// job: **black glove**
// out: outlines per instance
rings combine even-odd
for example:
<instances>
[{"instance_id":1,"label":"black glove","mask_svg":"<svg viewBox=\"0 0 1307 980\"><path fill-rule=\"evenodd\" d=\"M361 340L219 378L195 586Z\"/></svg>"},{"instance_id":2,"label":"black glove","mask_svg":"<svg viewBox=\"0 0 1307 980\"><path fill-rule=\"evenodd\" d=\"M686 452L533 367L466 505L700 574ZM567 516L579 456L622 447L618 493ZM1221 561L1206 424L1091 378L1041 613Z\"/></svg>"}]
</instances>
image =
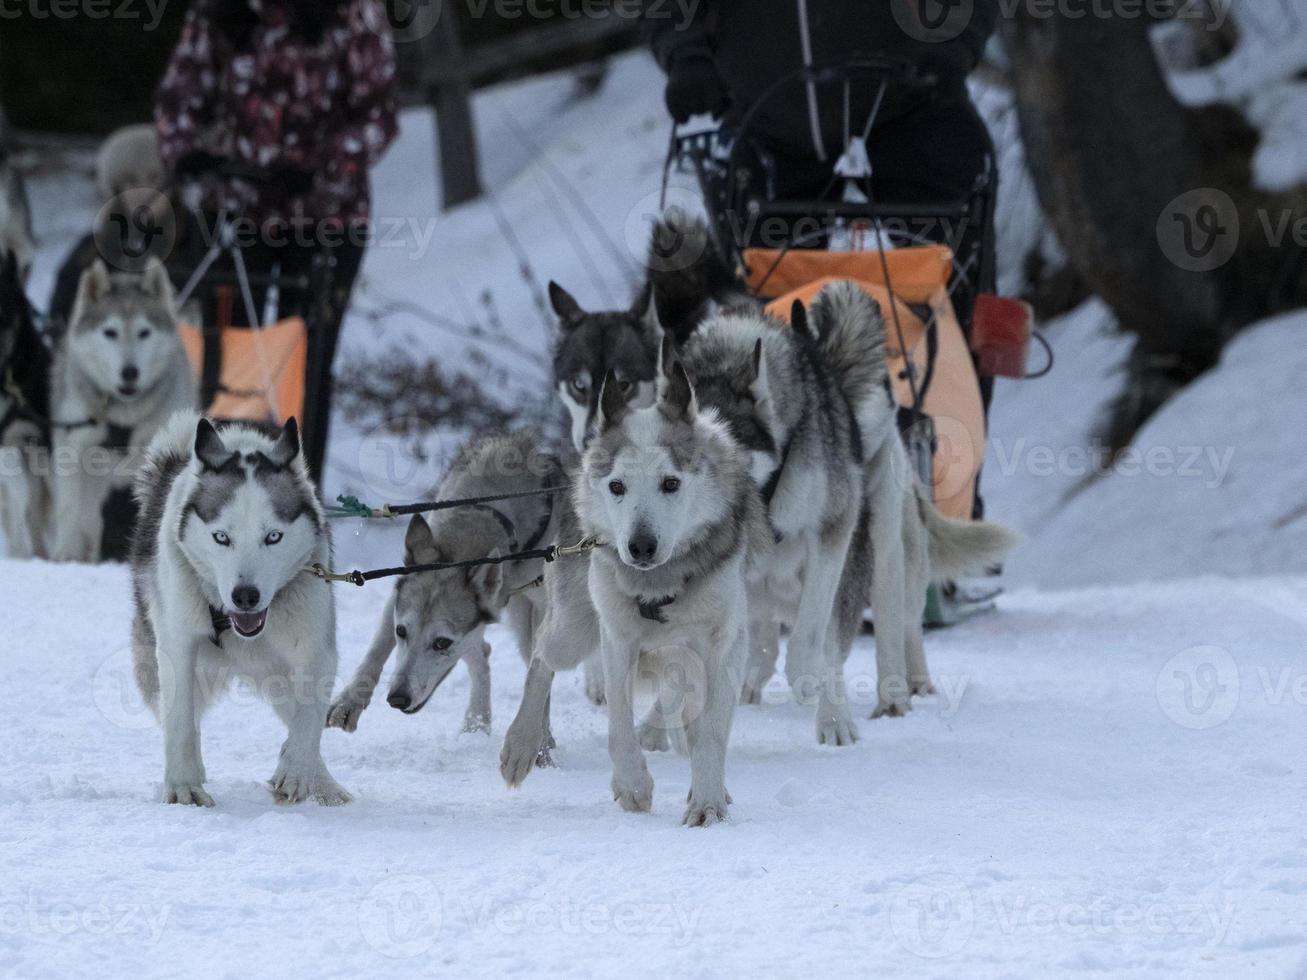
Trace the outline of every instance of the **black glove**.
<instances>
[{"instance_id":1,"label":"black glove","mask_svg":"<svg viewBox=\"0 0 1307 980\"><path fill-rule=\"evenodd\" d=\"M934 76L938 84L944 89L955 89L961 86L970 72L975 66L968 51L959 43L945 43L936 45L930 50L923 52L917 60L917 67L920 74Z\"/></svg>"},{"instance_id":2,"label":"black glove","mask_svg":"<svg viewBox=\"0 0 1307 980\"><path fill-rule=\"evenodd\" d=\"M180 158L174 167L174 178L180 183L199 178L213 172L228 163L227 158L203 151L195 151Z\"/></svg>"},{"instance_id":3,"label":"black glove","mask_svg":"<svg viewBox=\"0 0 1307 980\"><path fill-rule=\"evenodd\" d=\"M272 167L269 172L270 183L283 190L288 197L301 197L312 191L315 175L296 166L287 164L279 164Z\"/></svg>"},{"instance_id":4,"label":"black glove","mask_svg":"<svg viewBox=\"0 0 1307 980\"><path fill-rule=\"evenodd\" d=\"M730 95L713 59L705 53L693 53L677 59L669 68L665 96L666 105L675 122L679 124L684 123L693 115L708 114L716 118L721 116L730 103Z\"/></svg>"}]
</instances>

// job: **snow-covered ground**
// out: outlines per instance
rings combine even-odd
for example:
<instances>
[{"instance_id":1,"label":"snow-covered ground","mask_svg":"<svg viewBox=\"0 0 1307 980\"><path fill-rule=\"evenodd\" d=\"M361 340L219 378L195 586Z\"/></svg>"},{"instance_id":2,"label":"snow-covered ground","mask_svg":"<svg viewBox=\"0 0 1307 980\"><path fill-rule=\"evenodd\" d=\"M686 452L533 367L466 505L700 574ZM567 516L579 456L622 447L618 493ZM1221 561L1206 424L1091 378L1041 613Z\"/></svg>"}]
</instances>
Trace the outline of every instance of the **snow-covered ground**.
<instances>
[{"instance_id":1,"label":"snow-covered ground","mask_svg":"<svg viewBox=\"0 0 1307 980\"><path fill-rule=\"evenodd\" d=\"M1302 820L1307 614L1307 510L1304 506L1302 315L1262 325L1238 338L1219 367L1166 408L1141 432L1139 464L1096 476L1089 434L1127 348L1094 302L1047 329L1060 361L1048 379L998 388L985 486L991 513L1027 532L998 613L927 638L939 693L902 720L864 721L856 748L818 748L810 717L774 682L767 705L740 709L729 764L734 821L701 833L679 827L689 768L680 757L654 757L655 812L627 816L610 801L604 715L584 701L576 678L561 677L554 700L559 769L534 773L518 793L505 791L497 773L498 742L515 709L524 671L506 634L494 627L494 735L459 734L467 681L460 669L416 718L375 703L356 734L326 733L325 757L357 802L340 810L274 808L264 788L282 736L271 710L237 690L205 720L205 754L216 811L160 807L161 738L132 688L128 642L131 590L124 570L0 562L5 632L0 672L0 974L59 977L95 966L108 975L401 975L428 972L829 976L1303 976L1307 968L1307 839ZM547 335L508 241L521 242L541 283L555 277L594 307L627 299L655 203L667 134L657 70L643 55L619 59L600 98L573 103L569 79L543 78L479 95L477 118L493 201L439 214L430 120L407 113L402 139L376 173L376 215L392 237L370 252L341 354L345 360L391 347L459 362L478 349L506 395L540 384ZM421 497L455 442L435 436L420 455L383 432L358 431L338 418L327 492L353 491L371 502ZM32 182L40 244L32 294L44 300L58 258L96 211L88 182L54 174ZM339 587L341 673L353 671L370 637L385 587ZM484 291L524 352L398 313L373 321L365 313L407 299L460 323L485 322ZM396 528L338 525L341 566L396 558ZM848 666L862 717L873 685L872 643L861 642Z\"/></svg>"},{"instance_id":2,"label":"snow-covered ground","mask_svg":"<svg viewBox=\"0 0 1307 980\"><path fill-rule=\"evenodd\" d=\"M345 809L275 808L260 781L270 775L283 732L269 709L239 689L210 713L203 729L214 811L164 807L154 801L161 774L160 736L133 690L126 639L130 592L124 570L0 564L8 637L0 735L0 974L28 978L77 974L93 961L105 975L147 977L194 973L238 977L271 970L294 976L457 974L885 976L1300 976L1307 967L1307 834L1302 819L1303 712L1307 707L1307 580L1195 580L1163 585L1007 596L1001 613L929 638L938 693L901 720L862 721L862 741L848 750L817 747L810 712L788 702L778 678L764 706L739 709L729 764L733 822L702 832L680 827L689 764L677 756L650 757L656 788L652 815L623 814L611 800L603 713L584 700L577 677L560 677L554 700L559 769L533 773L519 792L506 791L497 774L498 738L459 733L468 684L460 669L419 716L406 717L377 700L354 735L328 731L323 750L337 778L358 797ZM343 658L351 667L366 646L382 593L373 586L339 592ZM493 627L496 736L512 717L524 672L503 631ZM875 660L864 641L848 665L859 716L867 715Z\"/></svg>"}]
</instances>

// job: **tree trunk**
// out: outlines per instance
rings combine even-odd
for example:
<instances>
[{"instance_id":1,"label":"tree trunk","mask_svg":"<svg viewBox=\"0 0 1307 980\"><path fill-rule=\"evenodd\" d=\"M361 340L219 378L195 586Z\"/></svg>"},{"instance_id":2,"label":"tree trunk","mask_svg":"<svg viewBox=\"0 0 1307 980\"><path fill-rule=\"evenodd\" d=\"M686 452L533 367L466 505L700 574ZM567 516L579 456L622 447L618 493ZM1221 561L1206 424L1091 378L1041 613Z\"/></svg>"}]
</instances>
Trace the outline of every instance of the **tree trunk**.
<instances>
[{"instance_id":1,"label":"tree trunk","mask_svg":"<svg viewBox=\"0 0 1307 980\"><path fill-rule=\"evenodd\" d=\"M1146 20L1103 16L1035 16L1021 4L1012 17L1002 19L1025 150L1040 201L1075 268L1117 313L1121 327L1138 335L1136 364L1159 358L1174 366L1175 389L1212 364L1232 333L1252 320L1307 302L1307 277L1301 274L1304 249L1293 241L1292 220L1306 215L1307 189L1277 196L1252 187L1250 161L1258 135L1229 107L1185 108L1170 92L1151 45ZM1134 407L1114 443L1122 444L1170 391L1155 402ZM1275 228L1291 229L1275 242Z\"/></svg>"}]
</instances>

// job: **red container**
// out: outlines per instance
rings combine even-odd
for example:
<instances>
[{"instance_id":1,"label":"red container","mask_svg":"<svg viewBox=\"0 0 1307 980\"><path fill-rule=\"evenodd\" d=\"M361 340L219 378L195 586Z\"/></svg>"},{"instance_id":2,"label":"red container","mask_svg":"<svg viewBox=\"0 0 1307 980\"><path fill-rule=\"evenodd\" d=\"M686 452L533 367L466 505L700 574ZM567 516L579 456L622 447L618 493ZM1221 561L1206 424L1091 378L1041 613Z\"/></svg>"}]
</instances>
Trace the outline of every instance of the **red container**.
<instances>
[{"instance_id":1,"label":"red container","mask_svg":"<svg viewBox=\"0 0 1307 980\"><path fill-rule=\"evenodd\" d=\"M997 377L1023 378L1027 375L1026 361L1032 333L1033 311L1030 305L1023 301L982 293L975 300L972 320L971 347L981 375Z\"/></svg>"}]
</instances>

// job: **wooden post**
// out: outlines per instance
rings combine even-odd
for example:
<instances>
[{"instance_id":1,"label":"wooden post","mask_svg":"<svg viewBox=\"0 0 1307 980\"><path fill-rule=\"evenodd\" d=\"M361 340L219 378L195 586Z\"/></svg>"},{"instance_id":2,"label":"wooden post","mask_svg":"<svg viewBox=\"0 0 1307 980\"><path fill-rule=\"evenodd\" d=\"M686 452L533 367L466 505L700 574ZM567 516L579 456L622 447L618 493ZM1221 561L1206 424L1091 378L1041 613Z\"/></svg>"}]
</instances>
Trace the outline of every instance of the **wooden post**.
<instances>
[{"instance_id":1,"label":"wooden post","mask_svg":"<svg viewBox=\"0 0 1307 980\"><path fill-rule=\"evenodd\" d=\"M431 57L436 59L439 80L428 88L427 99L436 114L437 136L443 196L442 207L446 210L481 196L476 136L470 100L471 86L453 7L450 3L442 12L428 49Z\"/></svg>"}]
</instances>

